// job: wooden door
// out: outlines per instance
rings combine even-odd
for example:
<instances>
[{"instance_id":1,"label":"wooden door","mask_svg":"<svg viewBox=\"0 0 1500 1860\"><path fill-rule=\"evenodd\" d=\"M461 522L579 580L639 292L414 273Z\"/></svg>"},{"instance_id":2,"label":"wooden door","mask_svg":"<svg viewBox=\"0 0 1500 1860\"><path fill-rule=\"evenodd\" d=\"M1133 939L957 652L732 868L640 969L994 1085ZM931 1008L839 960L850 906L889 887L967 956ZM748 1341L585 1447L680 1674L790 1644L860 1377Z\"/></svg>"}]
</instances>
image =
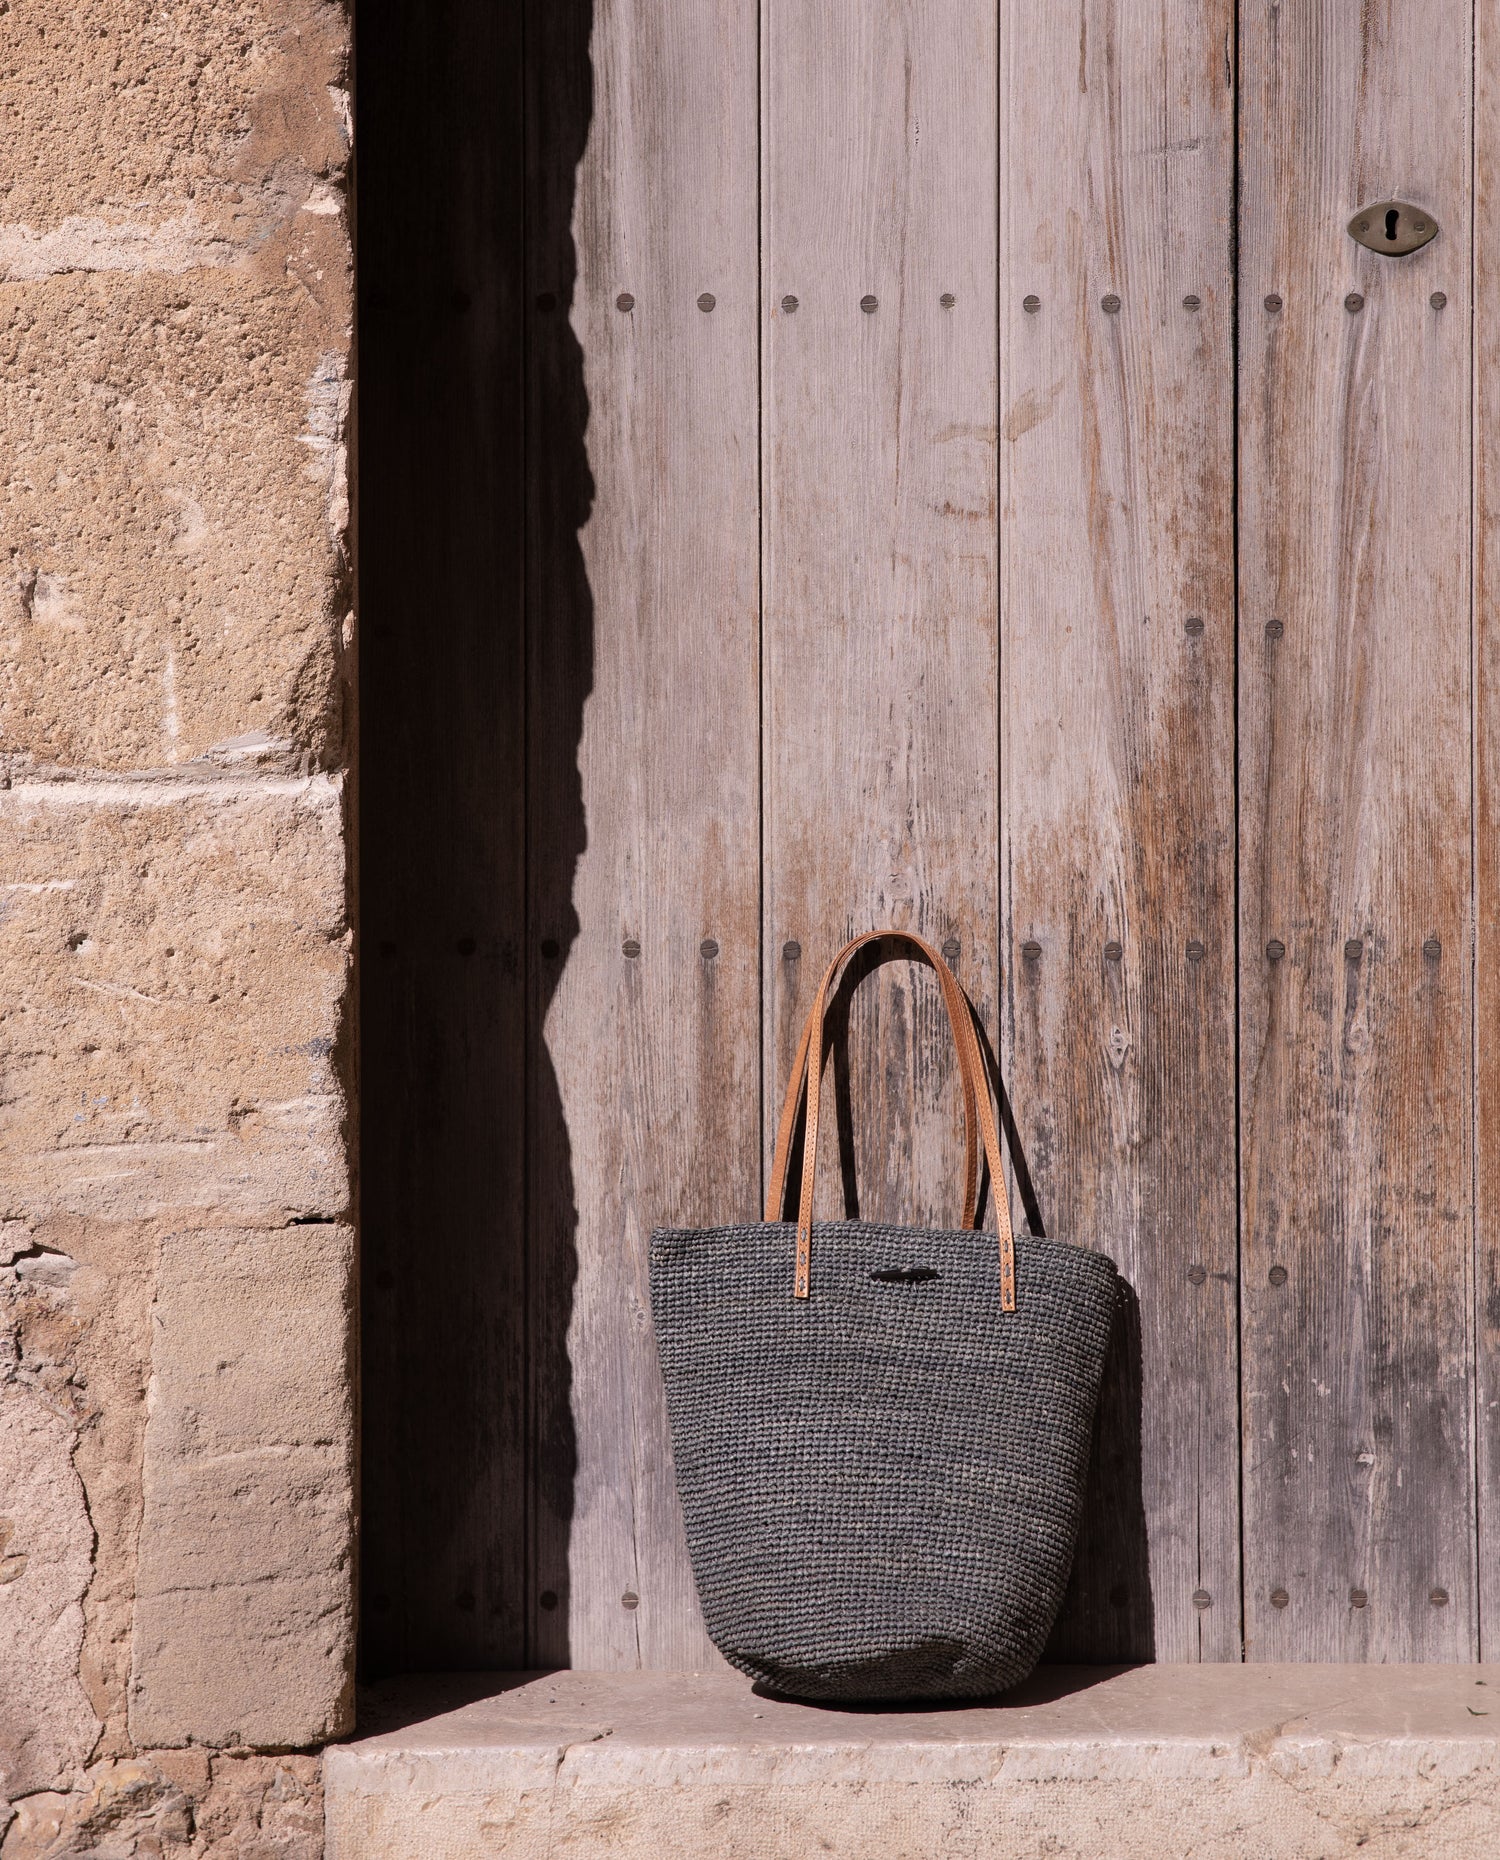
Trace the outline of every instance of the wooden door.
<instances>
[{"instance_id":1,"label":"wooden door","mask_svg":"<svg viewBox=\"0 0 1500 1860\"><path fill-rule=\"evenodd\" d=\"M380 1588L421 1591L399 1640L405 1663L696 1666L710 1661L680 1530L645 1290L650 1227L754 1217L788 1060L818 972L846 935L885 924L919 930L947 951L995 1043L1014 1120L1016 1219L1112 1254L1127 1281L1074 1578L1051 1653L1066 1659L1473 1659L1495 1608L1500 1389L1500 798L1495 259L1477 234L1500 204L1499 0L1082 0L1073 8L949 1L525 0L523 30L469 34L513 92L468 195L438 184L455 250L500 225L506 311L504 420L420 501L423 547L488 506L505 513L486 553L509 630L467 621L504 693L450 708L414 651L400 674L413 744L458 718L456 795L510 769L478 881L497 924L492 995L424 983L425 1044L406 995L385 1010L411 1049L485 1056L444 1070L444 1180L426 1241L446 1291L369 1323L370 1364L449 1344L443 1314L471 1286L463 1324L508 1375L502 1422L443 1431L405 1372L384 1386L403 1419L372 1483ZM960 1147L947 1035L929 978L892 963L855 991L846 1032L846 1193L863 1216L949 1221ZM1410 257L1368 254L1344 230L1355 208L1393 196L1436 215L1440 235ZM409 1159L434 1113L415 1094L381 1150ZM403 1161L403 1247L428 1178ZM412 392L403 430L443 440ZM420 1519L399 1512L411 1488L443 1495ZM498 1327L483 1318L501 1283L515 1295Z\"/></svg>"},{"instance_id":2,"label":"wooden door","mask_svg":"<svg viewBox=\"0 0 1500 1860\"><path fill-rule=\"evenodd\" d=\"M1221 50L1233 26L1230 4L1087 2L1076 14L1014 1L1004 8L1000 426L1003 1067L1046 1231L1111 1253L1132 1289L1101 1421L1095 1487L1055 1654L1078 1659L1236 1658L1239 1640L1235 1226L1234 857L1233 80Z\"/></svg>"},{"instance_id":3,"label":"wooden door","mask_svg":"<svg viewBox=\"0 0 1500 1860\"><path fill-rule=\"evenodd\" d=\"M1474 710L1472 588L1473 7L1465 0L1388 4L1242 8L1239 615L1240 753L1241 1298L1246 1650L1251 1659L1475 1659L1479 1643L1474 1409ZM1406 258L1372 255L1342 230L1355 209L1393 195L1437 214L1439 237Z\"/></svg>"}]
</instances>

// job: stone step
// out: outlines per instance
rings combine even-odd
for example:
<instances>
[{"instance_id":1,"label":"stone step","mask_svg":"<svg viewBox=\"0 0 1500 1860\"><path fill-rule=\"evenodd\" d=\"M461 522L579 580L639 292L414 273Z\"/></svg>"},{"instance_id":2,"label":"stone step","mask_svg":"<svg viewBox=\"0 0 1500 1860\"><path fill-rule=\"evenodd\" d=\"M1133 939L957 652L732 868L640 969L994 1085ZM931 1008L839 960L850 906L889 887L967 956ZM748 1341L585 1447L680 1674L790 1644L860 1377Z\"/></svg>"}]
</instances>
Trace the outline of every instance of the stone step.
<instances>
[{"instance_id":1,"label":"stone step","mask_svg":"<svg viewBox=\"0 0 1500 1860\"><path fill-rule=\"evenodd\" d=\"M735 1673L558 1673L417 1678L376 1688L363 1714L371 1734L327 1752L328 1860L818 1860L1337 1860L1444 1860L1500 1857L1500 1666L1156 1665L1130 1668L1046 1668L1002 1704L901 1710L827 1709L764 1698Z\"/></svg>"}]
</instances>

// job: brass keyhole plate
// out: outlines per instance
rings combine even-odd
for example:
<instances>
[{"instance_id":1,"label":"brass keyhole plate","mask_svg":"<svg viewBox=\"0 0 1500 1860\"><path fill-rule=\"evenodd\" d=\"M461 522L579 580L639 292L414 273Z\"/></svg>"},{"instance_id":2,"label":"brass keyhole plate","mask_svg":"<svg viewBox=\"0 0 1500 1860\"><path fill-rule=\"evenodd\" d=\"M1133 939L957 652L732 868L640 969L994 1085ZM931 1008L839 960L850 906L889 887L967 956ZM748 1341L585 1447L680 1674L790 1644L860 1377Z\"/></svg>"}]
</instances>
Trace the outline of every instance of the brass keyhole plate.
<instances>
[{"instance_id":1,"label":"brass keyhole plate","mask_svg":"<svg viewBox=\"0 0 1500 1860\"><path fill-rule=\"evenodd\" d=\"M1389 256L1406 255L1426 245L1439 231L1435 217L1427 210L1399 200L1383 200L1361 209L1349 220L1347 230L1357 243L1374 252Z\"/></svg>"}]
</instances>

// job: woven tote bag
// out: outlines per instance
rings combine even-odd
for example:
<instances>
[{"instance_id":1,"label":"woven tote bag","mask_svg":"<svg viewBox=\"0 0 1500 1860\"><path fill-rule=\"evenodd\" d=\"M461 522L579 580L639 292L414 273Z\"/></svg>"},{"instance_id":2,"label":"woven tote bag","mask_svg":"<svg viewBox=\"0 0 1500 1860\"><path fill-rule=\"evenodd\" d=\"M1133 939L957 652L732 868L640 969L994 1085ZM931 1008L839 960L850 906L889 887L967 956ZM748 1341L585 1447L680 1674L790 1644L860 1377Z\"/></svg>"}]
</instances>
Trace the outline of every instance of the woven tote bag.
<instances>
[{"instance_id":1,"label":"woven tote bag","mask_svg":"<svg viewBox=\"0 0 1500 1860\"><path fill-rule=\"evenodd\" d=\"M1084 1247L1012 1234L988 1079L968 1002L941 956L918 938L890 931L853 939L828 967L811 1010L786 1092L764 1223L654 1233L650 1252L651 1297L687 1539L707 1629L728 1662L779 1694L824 1701L951 1699L992 1695L1022 1680L1036 1664L1060 1604L1071 1565L1097 1398L1118 1290L1113 1264ZM842 964L854 950L885 935L915 946L935 970L956 1044L966 1119L965 1198L960 1228L937 1231L851 1220L812 1221L827 1001ZM998 1234L976 1231L976 1119L984 1147ZM802 1164L798 1220L783 1221L787 1170L801 1124Z\"/></svg>"}]
</instances>

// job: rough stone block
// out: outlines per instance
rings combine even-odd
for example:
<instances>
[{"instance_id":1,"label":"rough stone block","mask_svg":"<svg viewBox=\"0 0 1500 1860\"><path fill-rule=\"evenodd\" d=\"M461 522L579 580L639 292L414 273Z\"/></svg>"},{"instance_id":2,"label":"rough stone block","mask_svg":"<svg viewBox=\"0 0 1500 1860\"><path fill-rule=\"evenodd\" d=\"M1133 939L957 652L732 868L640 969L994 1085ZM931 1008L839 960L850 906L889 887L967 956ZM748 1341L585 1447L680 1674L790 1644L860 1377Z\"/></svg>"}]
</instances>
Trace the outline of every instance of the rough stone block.
<instances>
[{"instance_id":1,"label":"rough stone block","mask_svg":"<svg viewBox=\"0 0 1500 1860\"><path fill-rule=\"evenodd\" d=\"M0 259L6 231L83 236L168 223L197 244L259 240L317 180L340 172L347 157L348 10L327 0L255 0L226 6L221 0L112 0L108 6L77 5L76 0L28 0L7 10L3 57L6 155Z\"/></svg>"},{"instance_id":2,"label":"rough stone block","mask_svg":"<svg viewBox=\"0 0 1500 1860\"><path fill-rule=\"evenodd\" d=\"M164 1242L153 1314L152 1397L145 1444L144 1507L138 1556L130 1719L132 1735L140 1746L308 1744L348 1728L353 1616L352 1236L347 1228L316 1221L263 1232L200 1231L173 1235Z\"/></svg>"},{"instance_id":3,"label":"rough stone block","mask_svg":"<svg viewBox=\"0 0 1500 1860\"><path fill-rule=\"evenodd\" d=\"M67 1555L80 1555L85 1640L76 1666L91 1710L101 1723L95 1757L128 1755L125 1722L135 1558L140 1516L140 1475L150 1351L150 1309L160 1238L150 1223L91 1223L61 1216L49 1222L0 1222L0 1359L9 1351L11 1379L42 1394L53 1422L67 1425L68 1441L55 1449L60 1464L65 1452L82 1484L85 1509L72 1510ZM54 1560L64 1556L64 1536L49 1529L48 1542Z\"/></svg>"},{"instance_id":4,"label":"rough stone block","mask_svg":"<svg viewBox=\"0 0 1500 1860\"><path fill-rule=\"evenodd\" d=\"M1045 1669L1003 1704L922 1711L836 1711L758 1697L738 1674L561 1673L497 1683L488 1699L472 1683L468 1705L424 1717L421 1686L392 1687L382 1702L402 1728L329 1752L324 1766L329 1860L457 1860L502 1851L509 1860L702 1860L922 1860L938 1854L956 1860L1140 1860L1471 1860L1494 1851L1500 1806L1500 1729L1489 1717L1500 1668L1207 1665Z\"/></svg>"},{"instance_id":5,"label":"rough stone block","mask_svg":"<svg viewBox=\"0 0 1500 1860\"><path fill-rule=\"evenodd\" d=\"M33 765L115 772L304 754L323 767L341 762L347 577L347 247L341 219L303 215L270 269L195 273L190 280L69 275L40 283L0 285L0 425L6 433L6 472L0 492L0 751L20 772Z\"/></svg>"},{"instance_id":6,"label":"rough stone block","mask_svg":"<svg viewBox=\"0 0 1500 1860\"><path fill-rule=\"evenodd\" d=\"M298 780L25 784L0 795L0 1215L75 1213L114 1220L150 1218L196 1208L241 1225L342 1213L349 1197L343 1138L344 1094L334 1063L349 960L340 787L331 777Z\"/></svg>"},{"instance_id":7,"label":"rough stone block","mask_svg":"<svg viewBox=\"0 0 1500 1860\"><path fill-rule=\"evenodd\" d=\"M0 1362L0 1799L55 1786L88 1757L99 1729L77 1673L84 1634L83 1598L91 1572L91 1535L83 1488L70 1459L75 1435L69 1413L22 1364Z\"/></svg>"},{"instance_id":8,"label":"rough stone block","mask_svg":"<svg viewBox=\"0 0 1500 1860\"><path fill-rule=\"evenodd\" d=\"M322 1860L321 1761L306 1756L214 1755L159 1751L93 1763L71 1790L34 1793L18 1801L10 1813L0 1804L3 1860L72 1860L85 1854L108 1860L133 1856L153 1860Z\"/></svg>"}]
</instances>

